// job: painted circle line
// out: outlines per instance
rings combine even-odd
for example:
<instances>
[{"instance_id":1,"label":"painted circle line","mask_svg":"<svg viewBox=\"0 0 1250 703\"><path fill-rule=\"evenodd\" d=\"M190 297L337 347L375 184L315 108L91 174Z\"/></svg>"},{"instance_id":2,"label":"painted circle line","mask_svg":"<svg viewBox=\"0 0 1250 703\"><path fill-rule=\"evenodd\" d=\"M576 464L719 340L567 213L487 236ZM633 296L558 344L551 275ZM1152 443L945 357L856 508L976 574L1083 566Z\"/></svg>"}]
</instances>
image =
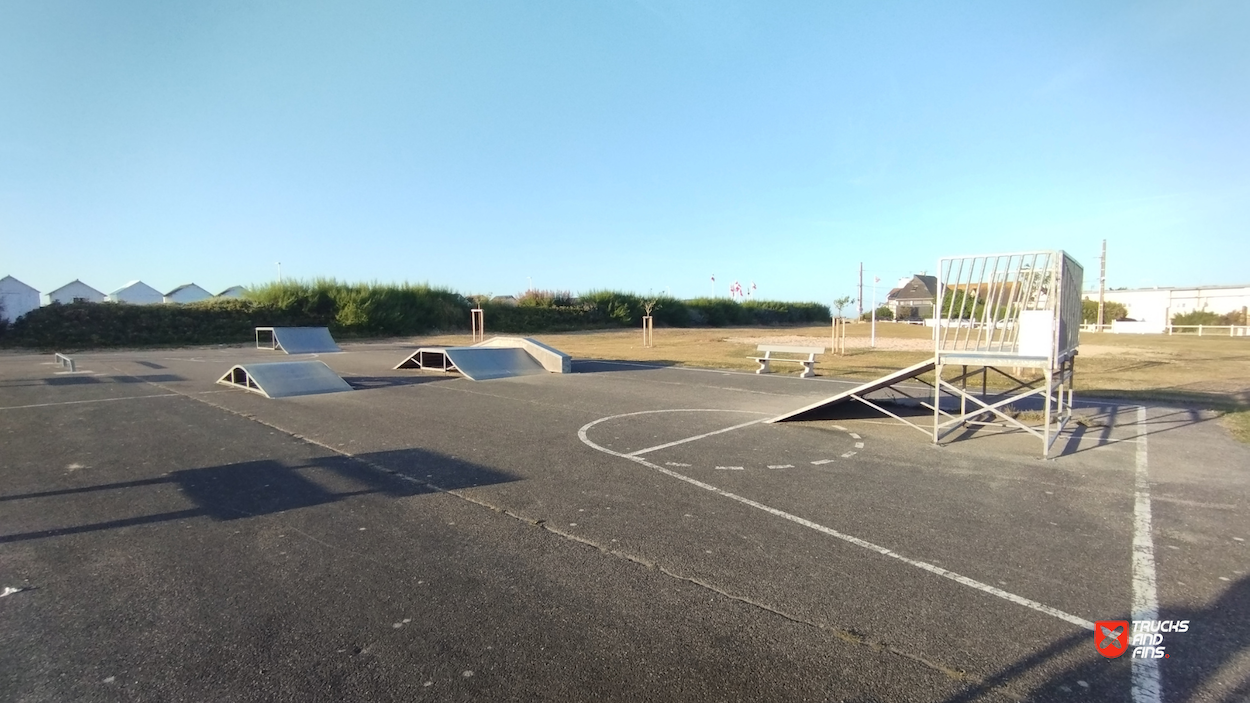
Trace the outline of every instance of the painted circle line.
<instances>
[{"instance_id":1,"label":"painted circle line","mask_svg":"<svg viewBox=\"0 0 1250 703\"><path fill-rule=\"evenodd\" d=\"M586 424L578 430L578 437L586 445L598 451L631 461L681 481L835 538L955 582L1064 621L1090 631L1094 631L1094 622L975 580L930 563L905 556L879 545L733 493L652 462L638 455L618 452L599 445L587 437L588 430L601 423L615 419L651 414L678 412L727 412L750 413L754 412L703 408L699 409L669 409L633 412L604 417ZM661 446L669 446L763 422L762 419Z\"/></svg>"}]
</instances>

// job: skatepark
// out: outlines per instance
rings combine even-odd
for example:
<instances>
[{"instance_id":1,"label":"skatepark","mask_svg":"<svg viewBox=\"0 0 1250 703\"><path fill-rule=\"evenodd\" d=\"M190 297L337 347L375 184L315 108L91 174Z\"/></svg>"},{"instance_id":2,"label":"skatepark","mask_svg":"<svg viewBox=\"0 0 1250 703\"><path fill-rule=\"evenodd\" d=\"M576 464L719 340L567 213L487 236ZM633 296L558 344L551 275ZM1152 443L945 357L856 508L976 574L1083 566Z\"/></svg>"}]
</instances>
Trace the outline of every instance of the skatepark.
<instances>
[{"instance_id":1,"label":"skatepark","mask_svg":"<svg viewBox=\"0 0 1250 703\"><path fill-rule=\"evenodd\" d=\"M1045 259L979 257L945 263L944 278L991 301L978 328L953 324L934 333L936 357L867 382L810 376L815 348L760 345L769 352L808 354L800 376L682 367L605 359L576 359L536 339L481 335L462 347L404 341L338 344L325 328L258 328L256 346L0 356L6 450L0 538L3 688L22 700L233 699L516 700L1239 701L1249 692L1250 584L1244 551L1250 534L1250 453L1200 410L1074 396L1071 389L1076 340L1062 287L1080 268L1060 252ZM1150 659L1099 653L1096 623L1143 620L1185 622ZM1011 405L1034 408L1041 427L1006 411ZM1014 383L986 391L991 372Z\"/></svg>"},{"instance_id":2,"label":"skatepark","mask_svg":"<svg viewBox=\"0 0 1250 703\"><path fill-rule=\"evenodd\" d=\"M1149 471L1158 599L1165 617L1192 620L1191 634L1173 636L1161 668L1164 700L1234 700L1245 687L1246 614L1247 452L1199 411L1077 400L1089 420L1058 438L1059 459L1041 460L1032 436L989 426L941 447L888 417L768 424L770 419L857 385L831 380L573 359L570 370L480 382L438 370L393 369L414 347L398 344L341 344L343 352L299 356L327 364L353 390L277 399L216 383L232 365L273 362L282 352L233 348L79 354L72 374L43 354L0 357L7 433L3 524L4 600L3 686L25 700L263 698L413 700L525 699L1132 700L1131 662L1095 653L1091 622L1126 618L1132 609L1135 477Z\"/></svg>"}]
</instances>

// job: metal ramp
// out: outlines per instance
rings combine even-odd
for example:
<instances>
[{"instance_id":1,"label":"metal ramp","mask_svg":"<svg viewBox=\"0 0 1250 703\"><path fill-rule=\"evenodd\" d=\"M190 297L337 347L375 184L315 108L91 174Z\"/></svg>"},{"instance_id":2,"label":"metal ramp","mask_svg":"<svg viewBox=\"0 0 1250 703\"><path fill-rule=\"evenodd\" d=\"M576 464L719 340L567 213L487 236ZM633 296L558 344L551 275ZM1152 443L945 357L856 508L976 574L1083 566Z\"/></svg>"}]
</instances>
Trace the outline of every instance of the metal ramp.
<instances>
[{"instance_id":1,"label":"metal ramp","mask_svg":"<svg viewBox=\"0 0 1250 703\"><path fill-rule=\"evenodd\" d=\"M1016 429L1040 439L1043 457L1049 457L1054 444L1072 418L1074 363L1078 353L1083 267L1061 250L941 258L938 263L938 292L932 321L935 357L846 392L773 419L769 422L816 418L824 410L854 399L930 436L935 444L954 433L978 425L996 424ZM865 396L888 388L933 413L926 427L890 411ZM1041 403L1041 426L1023 423L1016 417L1022 403ZM909 378L932 388L929 401L909 396L896 386ZM1007 390L991 389L987 380L991 372L1012 384ZM969 388L969 380L980 378L980 392ZM932 383L918 377L932 371Z\"/></svg>"},{"instance_id":2,"label":"metal ramp","mask_svg":"<svg viewBox=\"0 0 1250 703\"><path fill-rule=\"evenodd\" d=\"M488 340L480 341L472 346L477 347L489 347L518 348L523 349L533 357L548 371L554 373L571 373L571 356L538 341L532 338L505 336L496 336Z\"/></svg>"},{"instance_id":3,"label":"metal ramp","mask_svg":"<svg viewBox=\"0 0 1250 703\"><path fill-rule=\"evenodd\" d=\"M918 381L932 388L930 383L919 381L918 377L935 369L936 363L932 358L848 390L791 412L767 420L768 423L817 419L820 414L836 406L858 401L882 413L911 425L915 425L868 398L869 394L886 390L891 390L906 398L914 398L904 391L896 388L896 384L911 380Z\"/></svg>"},{"instance_id":4,"label":"metal ramp","mask_svg":"<svg viewBox=\"0 0 1250 703\"><path fill-rule=\"evenodd\" d=\"M278 398L339 392L353 389L322 361L292 361L236 365L218 380L218 384L242 388L270 398Z\"/></svg>"},{"instance_id":5,"label":"metal ramp","mask_svg":"<svg viewBox=\"0 0 1250 703\"><path fill-rule=\"evenodd\" d=\"M471 380L478 381L548 373L543 365L524 349L508 347L421 347L393 368L398 369L429 369L447 372L456 371Z\"/></svg>"},{"instance_id":6,"label":"metal ramp","mask_svg":"<svg viewBox=\"0 0 1250 703\"><path fill-rule=\"evenodd\" d=\"M329 353L342 351L330 334L327 327L255 327L257 349L281 350L288 354ZM268 337L262 341L262 336Z\"/></svg>"}]
</instances>

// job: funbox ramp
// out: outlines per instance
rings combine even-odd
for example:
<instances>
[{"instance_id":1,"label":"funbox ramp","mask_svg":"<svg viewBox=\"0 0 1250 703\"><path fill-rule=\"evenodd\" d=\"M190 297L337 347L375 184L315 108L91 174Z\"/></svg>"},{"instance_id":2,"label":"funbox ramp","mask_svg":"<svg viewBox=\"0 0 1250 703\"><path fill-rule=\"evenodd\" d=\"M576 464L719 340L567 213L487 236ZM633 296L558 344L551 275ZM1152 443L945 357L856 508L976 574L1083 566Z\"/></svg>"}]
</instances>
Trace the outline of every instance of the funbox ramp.
<instances>
[{"instance_id":1,"label":"funbox ramp","mask_svg":"<svg viewBox=\"0 0 1250 703\"><path fill-rule=\"evenodd\" d=\"M563 369L571 367L567 355L531 340L526 340L540 346L532 351L524 345L422 346L397 365L395 369L433 369L442 372L458 372L466 378L472 380L486 380L544 374L554 369Z\"/></svg>"},{"instance_id":2,"label":"funbox ramp","mask_svg":"<svg viewBox=\"0 0 1250 703\"><path fill-rule=\"evenodd\" d=\"M292 361L235 365L216 383L243 388L270 398L277 398L348 391L353 389L322 361Z\"/></svg>"},{"instance_id":3,"label":"funbox ramp","mask_svg":"<svg viewBox=\"0 0 1250 703\"><path fill-rule=\"evenodd\" d=\"M868 394L883 390L902 382L932 371L937 367L934 359L929 359L909 367L896 371L874 380L782 415L766 420L770 423L815 419L823 412L838 405L858 401L880 410L876 405L866 400Z\"/></svg>"},{"instance_id":4,"label":"funbox ramp","mask_svg":"<svg viewBox=\"0 0 1250 703\"><path fill-rule=\"evenodd\" d=\"M471 346L478 348L516 348L523 349L533 357L548 371L552 373L571 373L571 356L531 338L504 336L497 336Z\"/></svg>"},{"instance_id":5,"label":"funbox ramp","mask_svg":"<svg viewBox=\"0 0 1250 703\"><path fill-rule=\"evenodd\" d=\"M271 336L269 349L280 349L288 354L329 353L342 351L333 339L327 327L256 327L257 347L262 348L261 336L263 332L268 332Z\"/></svg>"}]
</instances>

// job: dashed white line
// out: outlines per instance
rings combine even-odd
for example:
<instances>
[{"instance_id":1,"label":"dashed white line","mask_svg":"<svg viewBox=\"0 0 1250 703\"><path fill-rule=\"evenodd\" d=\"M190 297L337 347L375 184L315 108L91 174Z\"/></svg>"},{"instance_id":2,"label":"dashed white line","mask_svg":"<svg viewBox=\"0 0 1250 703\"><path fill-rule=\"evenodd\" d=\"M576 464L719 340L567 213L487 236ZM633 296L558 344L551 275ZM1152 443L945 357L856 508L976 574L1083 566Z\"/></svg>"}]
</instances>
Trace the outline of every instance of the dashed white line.
<instances>
[{"instance_id":1,"label":"dashed white line","mask_svg":"<svg viewBox=\"0 0 1250 703\"><path fill-rule=\"evenodd\" d=\"M863 449L864 447L864 442L860 441L861 442L856 442L854 446L855 446L856 449Z\"/></svg>"},{"instance_id":2,"label":"dashed white line","mask_svg":"<svg viewBox=\"0 0 1250 703\"><path fill-rule=\"evenodd\" d=\"M781 464L777 465L768 465L767 468L772 469L781 469L794 468L794 465L790 464Z\"/></svg>"},{"instance_id":3,"label":"dashed white line","mask_svg":"<svg viewBox=\"0 0 1250 703\"><path fill-rule=\"evenodd\" d=\"M675 462L670 461L664 463L668 466L681 467L689 467L692 465L687 463Z\"/></svg>"},{"instance_id":4,"label":"dashed white line","mask_svg":"<svg viewBox=\"0 0 1250 703\"><path fill-rule=\"evenodd\" d=\"M848 451L850 452L843 453L840 458L849 458L855 455L858 452L852 451Z\"/></svg>"},{"instance_id":5,"label":"dashed white line","mask_svg":"<svg viewBox=\"0 0 1250 703\"><path fill-rule=\"evenodd\" d=\"M862 438L859 434L852 432L848 432L849 436L854 439L858 440Z\"/></svg>"},{"instance_id":6,"label":"dashed white line","mask_svg":"<svg viewBox=\"0 0 1250 703\"><path fill-rule=\"evenodd\" d=\"M741 471L745 470L745 467L741 466L715 466L715 470L724 470Z\"/></svg>"},{"instance_id":7,"label":"dashed white line","mask_svg":"<svg viewBox=\"0 0 1250 703\"><path fill-rule=\"evenodd\" d=\"M832 459L822 459L809 462L813 465L822 465L832 463L836 460Z\"/></svg>"}]
</instances>

